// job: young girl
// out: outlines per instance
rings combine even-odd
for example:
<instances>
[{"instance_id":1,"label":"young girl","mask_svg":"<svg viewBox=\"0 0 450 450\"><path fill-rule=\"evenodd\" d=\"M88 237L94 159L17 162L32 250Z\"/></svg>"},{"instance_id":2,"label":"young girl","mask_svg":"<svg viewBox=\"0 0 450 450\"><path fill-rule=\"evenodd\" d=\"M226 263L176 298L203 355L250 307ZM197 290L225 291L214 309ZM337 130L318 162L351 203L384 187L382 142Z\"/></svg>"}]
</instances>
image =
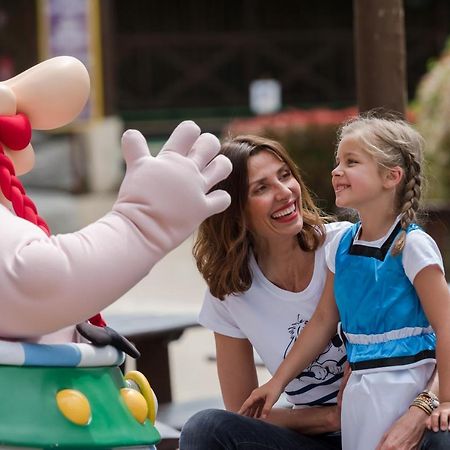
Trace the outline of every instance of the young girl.
<instances>
[{"instance_id":1,"label":"young girl","mask_svg":"<svg viewBox=\"0 0 450 450\"><path fill-rule=\"evenodd\" d=\"M450 295L443 271L442 259L434 241L415 224L421 192L422 137L404 121L368 117L357 118L342 126L336 158L337 165L331 173L337 206L357 209L361 221L337 236L327 247L328 276L323 295L315 313L286 358L269 382L254 391L241 407L240 414L264 418L287 384L319 354L333 336L340 319L341 335L346 344L347 354L352 372L344 392L342 404L342 437L344 450L375 449L390 426L411 403L431 415L427 425L435 431L449 429L450 389ZM440 404L427 392L420 394L435 367L437 358L440 381Z\"/></svg>"}]
</instances>

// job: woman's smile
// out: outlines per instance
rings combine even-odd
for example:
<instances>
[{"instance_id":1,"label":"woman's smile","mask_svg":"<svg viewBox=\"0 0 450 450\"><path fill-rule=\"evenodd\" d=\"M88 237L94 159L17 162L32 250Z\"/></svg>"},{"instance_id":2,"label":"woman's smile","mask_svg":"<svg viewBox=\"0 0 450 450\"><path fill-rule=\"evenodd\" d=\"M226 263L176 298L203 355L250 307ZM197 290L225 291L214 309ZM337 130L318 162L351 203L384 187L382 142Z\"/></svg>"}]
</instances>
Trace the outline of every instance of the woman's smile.
<instances>
[{"instance_id":1,"label":"woman's smile","mask_svg":"<svg viewBox=\"0 0 450 450\"><path fill-rule=\"evenodd\" d=\"M289 222L297 218L298 214L297 210L296 201L291 201L288 205L281 208L272 213L271 218L280 222Z\"/></svg>"},{"instance_id":2,"label":"woman's smile","mask_svg":"<svg viewBox=\"0 0 450 450\"><path fill-rule=\"evenodd\" d=\"M249 193L247 208L247 214L250 229L257 235L269 237L281 234L290 236L294 236L300 232L303 225L303 221L299 204L301 204L301 194L300 185L285 162L269 151L263 151L250 157L248 161Z\"/></svg>"}]
</instances>

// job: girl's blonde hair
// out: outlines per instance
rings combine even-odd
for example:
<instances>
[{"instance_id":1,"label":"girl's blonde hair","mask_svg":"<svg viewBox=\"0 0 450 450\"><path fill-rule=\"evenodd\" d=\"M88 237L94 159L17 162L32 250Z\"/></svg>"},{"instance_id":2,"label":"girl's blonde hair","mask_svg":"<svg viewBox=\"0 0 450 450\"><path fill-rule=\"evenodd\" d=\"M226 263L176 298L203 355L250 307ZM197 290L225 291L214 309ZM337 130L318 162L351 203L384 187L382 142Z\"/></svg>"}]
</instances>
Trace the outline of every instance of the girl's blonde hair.
<instances>
[{"instance_id":1,"label":"girl's blonde hair","mask_svg":"<svg viewBox=\"0 0 450 450\"><path fill-rule=\"evenodd\" d=\"M233 164L233 170L230 176L225 180L216 185L213 189L224 189L230 194L232 201L228 209L205 220L199 228L193 251L198 269L206 281L212 295L222 300L226 295L243 293L250 288L252 281L252 276L249 266L249 258L252 247L252 237L249 231L245 213L248 199L248 170L247 165L249 158L263 151L268 151L286 163L295 178L300 184L302 199L303 228L298 235L298 241L301 248L306 251L313 251L323 244L325 237L325 217L313 201L310 194L299 173L298 168L280 143L261 137L248 135L231 138L222 144L221 153L227 156Z\"/></svg>"},{"instance_id":2,"label":"girl's blonde hair","mask_svg":"<svg viewBox=\"0 0 450 450\"><path fill-rule=\"evenodd\" d=\"M424 183L422 171L424 141L420 134L405 121L393 118L382 118L374 117L372 112L365 116L360 116L345 123L341 128L338 135L338 144L345 137L351 135L360 140L364 148L377 162L383 168L389 169L398 166L404 170L404 177L397 188L395 209L397 213L401 215L401 232L392 249L392 255L399 254L404 248L407 229L410 223L418 222L417 214L420 209L420 201L422 193L422 187Z\"/></svg>"}]
</instances>

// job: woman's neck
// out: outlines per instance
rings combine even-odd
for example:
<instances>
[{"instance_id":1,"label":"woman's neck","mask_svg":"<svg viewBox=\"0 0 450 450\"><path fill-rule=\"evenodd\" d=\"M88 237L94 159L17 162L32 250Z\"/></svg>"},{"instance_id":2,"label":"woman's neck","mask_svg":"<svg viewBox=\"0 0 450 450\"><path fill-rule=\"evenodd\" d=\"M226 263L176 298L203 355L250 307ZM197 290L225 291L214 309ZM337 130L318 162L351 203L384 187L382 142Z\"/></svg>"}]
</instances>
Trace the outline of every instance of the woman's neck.
<instances>
[{"instance_id":1,"label":"woman's neck","mask_svg":"<svg viewBox=\"0 0 450 450\"><path fill-rule=\"evenodd\" d=\"M297 292L303 291L310 284L314 270L315 252L307 252L301 249L298 242L297 235L292 239L284 239L279 242L258 242L255 246L254 252L259 266L261 270L267 279L280 288L288 291Z\"/></svg>"}]
</instances>

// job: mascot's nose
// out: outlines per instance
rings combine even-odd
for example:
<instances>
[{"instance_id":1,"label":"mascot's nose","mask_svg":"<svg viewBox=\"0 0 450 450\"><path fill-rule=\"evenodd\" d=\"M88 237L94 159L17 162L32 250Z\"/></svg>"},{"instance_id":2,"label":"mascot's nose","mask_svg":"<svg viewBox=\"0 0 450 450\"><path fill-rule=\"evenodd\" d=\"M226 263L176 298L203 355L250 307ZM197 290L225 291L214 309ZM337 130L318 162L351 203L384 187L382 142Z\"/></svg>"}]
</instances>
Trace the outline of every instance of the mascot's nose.
<instances>
[{"instance_id":1,"label":"mascot's nose","mask_svg":"<svg viewBox=\"0 0 450 450\"><path fill-rule=\"evenodd\" d=\"M0 83L0 115L15 115L17 106L16 97L12 90L9 87L2 83Z\"/></svg>"}]
</instances>

